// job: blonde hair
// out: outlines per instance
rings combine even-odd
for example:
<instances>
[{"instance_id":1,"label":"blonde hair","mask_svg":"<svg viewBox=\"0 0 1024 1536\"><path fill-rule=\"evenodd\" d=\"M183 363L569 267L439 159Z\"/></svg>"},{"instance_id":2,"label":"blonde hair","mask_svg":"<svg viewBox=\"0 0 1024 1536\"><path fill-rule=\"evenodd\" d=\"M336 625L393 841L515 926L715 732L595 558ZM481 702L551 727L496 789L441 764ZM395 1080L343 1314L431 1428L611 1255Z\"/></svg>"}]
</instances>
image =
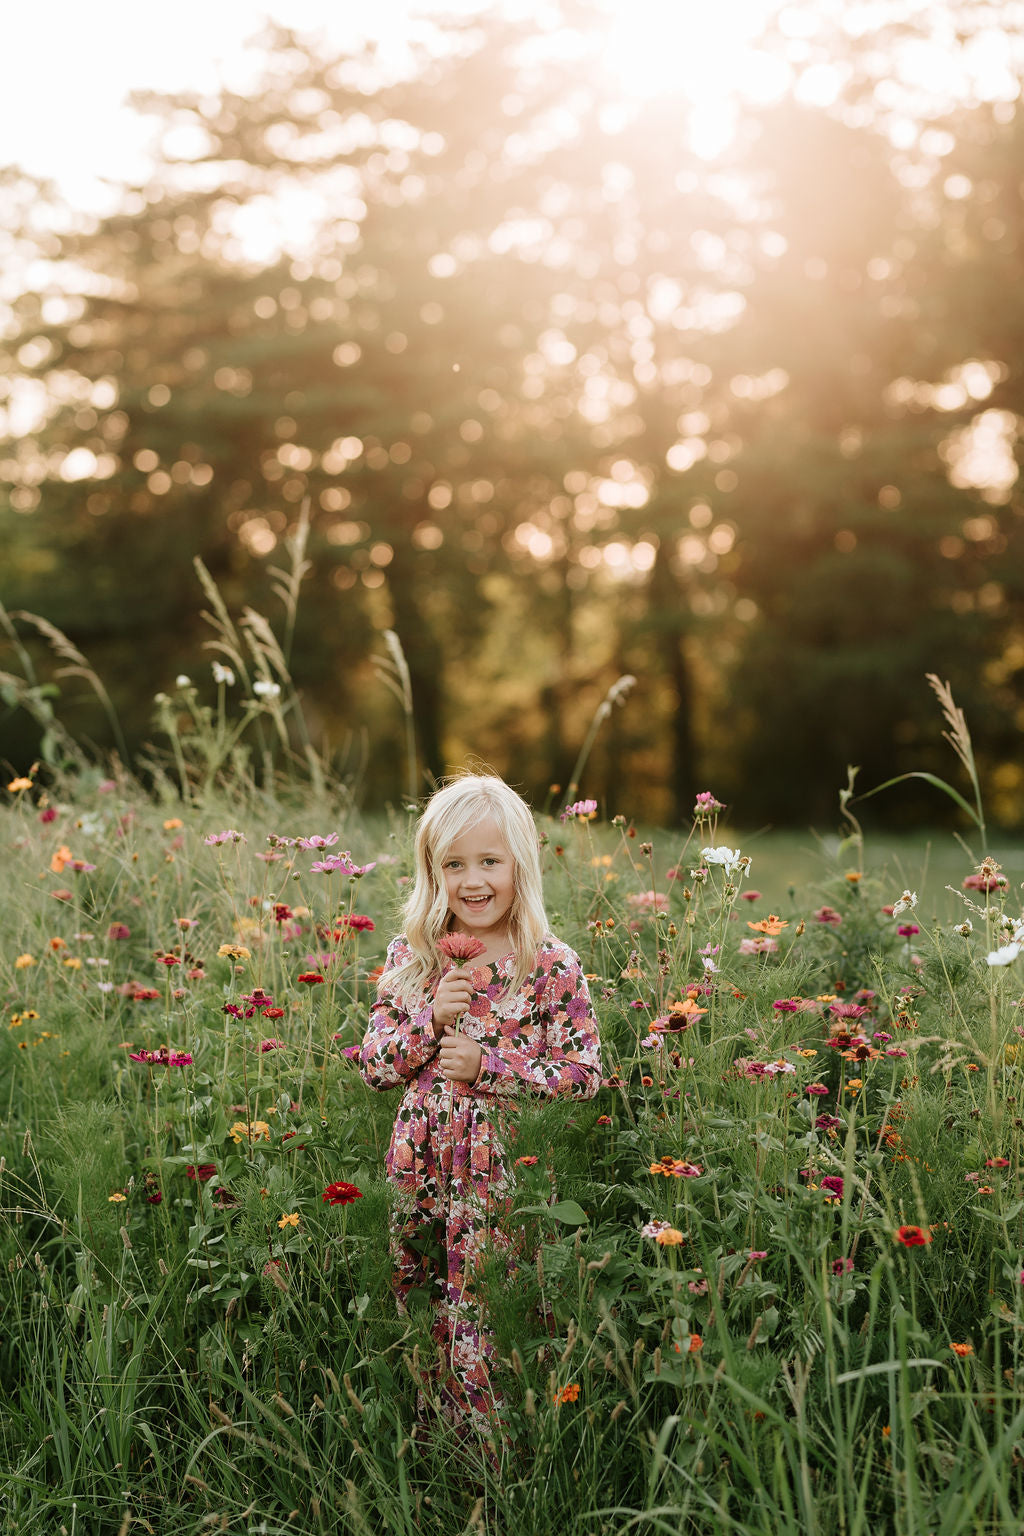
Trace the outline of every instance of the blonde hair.
<instances>
[{"instance_id":1,"label":"blonde hair","mask_svg":"<svg viewBox=\"0 0 1024 1536\"><path fill-rule=\"evenodd\" d=\"M548 929L544 905L537 830L528 806L499 776L465 773L444 786L428 802L415 836L415 883L402 911L403 930L413 955L384 979L388 991L407 1009L421 997L429 981L442 973L443 955L438 946L451 917L442 865L459 837L490 816L494 821L510 853L513 866L514 893L508 919L508 931L515 963L508 987L513 992L522 986L536 965L538 949Z\"/></svg>"}]
</instances>

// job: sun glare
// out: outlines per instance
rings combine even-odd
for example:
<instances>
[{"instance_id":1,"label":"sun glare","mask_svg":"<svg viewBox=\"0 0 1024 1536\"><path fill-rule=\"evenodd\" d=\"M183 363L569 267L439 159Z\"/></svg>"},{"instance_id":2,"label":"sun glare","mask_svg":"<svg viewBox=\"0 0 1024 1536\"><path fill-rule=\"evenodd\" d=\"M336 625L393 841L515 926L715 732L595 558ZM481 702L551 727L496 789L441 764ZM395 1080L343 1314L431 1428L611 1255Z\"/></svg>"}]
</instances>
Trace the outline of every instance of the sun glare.
<instances>
[{"instance_id":1,"label":"sun glare","mask_svg":"<svg viewBox=\"0 0 1024 1536\"><path fill-rule=\"evenodd\" d=\"M623 97L635 99L656 96L678 97L689 110L691 143L696 153L711 158L730 141L741 101L771 101L781 96L791 82L791 69L784 59L757 46L768 19L779 7L778 0L721 0L715 5L689 0L606 0L603 51L608 74L616 80Z\"/></svg>"}]
</instances>

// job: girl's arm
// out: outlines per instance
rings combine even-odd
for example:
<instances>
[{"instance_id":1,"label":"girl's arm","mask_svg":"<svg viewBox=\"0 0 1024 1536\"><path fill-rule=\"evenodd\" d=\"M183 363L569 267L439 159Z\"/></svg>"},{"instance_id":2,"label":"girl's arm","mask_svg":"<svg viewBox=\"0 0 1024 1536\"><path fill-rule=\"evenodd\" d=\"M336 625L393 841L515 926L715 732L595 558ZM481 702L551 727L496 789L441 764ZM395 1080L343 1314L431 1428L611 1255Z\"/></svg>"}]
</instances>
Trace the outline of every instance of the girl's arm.
<instances>
[{"instance_id":1,"label":"girl's arm","mask_svg":"<svg viewBox=\"0 0 1024 1536\"><path fill-rule=\"evenodd\" d=\"M511 1040L483 1053L480 1070L473 1085L478 1091L499 1096L513 1096L524 1091L546 1097L564 1096L585 1099L595 1097L601 1082L600 1048L597 1025L587 985L578 957L569 950L555 962L536 1005L546 1030L546 1051L538 1057L520 1049Z\"/></svg>"},{"instance_id":2,"label":"girl's arm","mask_svg":"<svg viewBox=\"0 0 1024 1536\"><path fill-rule=\"evenodd\" d=\"M363 1078L371 1088L383 1091L407 1083L439 1049L439 1041L433 1029L432 1005L428 1003L415 1015L411 1015L391 996L388 988L387 973L394 970L402 957L395 958L401 941L395 940L389 946L384 968L378 983L377 999L371 1011L369 1025L360 1050L359 1062Z\"/></svg>"}]
</instances>

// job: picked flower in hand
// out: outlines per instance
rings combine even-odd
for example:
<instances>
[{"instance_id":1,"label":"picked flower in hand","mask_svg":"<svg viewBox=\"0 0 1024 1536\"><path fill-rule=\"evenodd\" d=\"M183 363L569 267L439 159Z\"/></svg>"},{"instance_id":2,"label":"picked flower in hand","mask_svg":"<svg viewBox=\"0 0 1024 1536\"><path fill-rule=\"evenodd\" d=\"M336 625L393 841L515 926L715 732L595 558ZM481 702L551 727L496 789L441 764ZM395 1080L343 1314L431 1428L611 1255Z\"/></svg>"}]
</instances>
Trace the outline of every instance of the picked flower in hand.
<instances>
[{"instance_id":1,"label":"picked flower in hand","mask_svg":"<svg viewBox=\"0 0 1024 1536\"><path fill-rule=\"evenodd\" d=\"M457 964L470 961L484 953L486 945L477 938L459 931L454 931L441 937L438 946L442 953Z\"/></svg>"}]
</instances>

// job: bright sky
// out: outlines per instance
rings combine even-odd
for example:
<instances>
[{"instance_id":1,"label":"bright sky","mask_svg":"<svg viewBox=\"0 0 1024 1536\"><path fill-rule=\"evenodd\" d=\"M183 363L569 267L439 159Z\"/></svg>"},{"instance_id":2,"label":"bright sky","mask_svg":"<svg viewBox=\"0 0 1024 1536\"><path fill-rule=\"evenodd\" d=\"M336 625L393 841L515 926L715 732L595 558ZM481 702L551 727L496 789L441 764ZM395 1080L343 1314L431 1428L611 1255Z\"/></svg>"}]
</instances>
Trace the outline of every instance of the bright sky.
<instances>
[{"instance_id":1,"label":"bright sky","mask_svg":"<svg viewBox=\"0 0 1024 1536\"><path fill-rule=\"evenodd\" d=\"M244 90L253 73L244 48L268 16L340 49L374 38L386 58L400 60L406 42L431 35L430 18L506 10L530 16L542 38L547 0L177 0L169 7L144 0L35 0L17 5L9 0L3 24L4 87L0 97L0 160L55 179L73 206L96 208L104 204L103 181L141 178L146 168L148 126L124 104L131 89L214 91L220 80ZM609 102L658 92L674 96L686 105L691 142L698 153L713 156L732 136L739 99L769 102L793 87L800 98L826 105L841 87L842 34L870 36L892 4L887 0L589 0L589 12L606 35L603 54ZM930 28L905 46L900 68L904 86L923 95L964 96L971 91L995 99L1014 100L1024 59L1024 39L1012 39L989 20L965 46L958 45L952 13L925 0L903 0ZM767 16L779 12L797 66L759 50L758 40ZM817 39L840 39L837 62L805 67Z\"/></svg>"},{"instance_id":2,"label":"bright sky","mask_svg":"<svg viewBox=\"0 0 1024 1536\"><path fill-rule=\"evenodd\" d=\"M102 177L121 179L141 175L146 165L145 132L124 101L135 89L214 91L220 79L244 86L243 44L260 30L267 16L302 33L322 33L334 46L357 45L371 36L392 49L424 26L415 16L441 8L427 0L175 0L172 6L145 0L100 0L89 6L78 0L35 0L30 4L6 6L3 21L4 83L0 98L0 163L15 163L35 173L54 177L72 204L91 207L102 195ZM479 10L481 0L448 0L443 9L454 15Z\"/></svg>"}]
</instances>

